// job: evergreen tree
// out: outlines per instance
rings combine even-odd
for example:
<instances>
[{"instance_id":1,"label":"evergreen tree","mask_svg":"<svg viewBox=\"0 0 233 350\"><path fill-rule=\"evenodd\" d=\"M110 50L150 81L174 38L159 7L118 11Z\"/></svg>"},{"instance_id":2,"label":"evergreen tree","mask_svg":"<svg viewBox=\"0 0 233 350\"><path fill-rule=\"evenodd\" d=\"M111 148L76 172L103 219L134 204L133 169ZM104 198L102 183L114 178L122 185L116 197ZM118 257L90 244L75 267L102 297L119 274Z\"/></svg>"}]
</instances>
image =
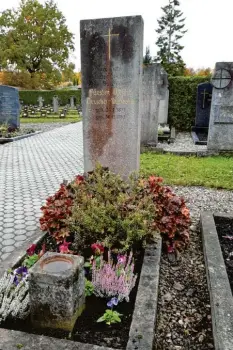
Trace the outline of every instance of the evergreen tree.
<instances>
[{"instance_id":1,"label":"evergreen tree","mask_svg":"<svg viewBox=\"0 0 233 350\"><path fill-rule=\"evenodd\" d=\"M168 74L175 76L183 75L185 68L185 64L180 54L183 48L184 48L179 42L187 31L188 30L184 30L185 24L184 25L185 18L183 17L183 13L179 10L180 2L177 0L169 0L169 4L162 8L164 14L158 21L159 28L156 31L159 35L156 45L158 46L159 50L157 54L156 61L161 63Z\"/></svg>"},{"instance_id":2,"label":"evergreen tree","mask_svg":"<svg viewBox=\"0 0 233 350\"><path fill-rule=\"evenodd\" d=\"M143 59L143 63L144 65L148 65L152 64L153 60L152 62L152 56L150 54L150 49L148 45L146 48L146 53Z\"/></svg>"}]
</instances>

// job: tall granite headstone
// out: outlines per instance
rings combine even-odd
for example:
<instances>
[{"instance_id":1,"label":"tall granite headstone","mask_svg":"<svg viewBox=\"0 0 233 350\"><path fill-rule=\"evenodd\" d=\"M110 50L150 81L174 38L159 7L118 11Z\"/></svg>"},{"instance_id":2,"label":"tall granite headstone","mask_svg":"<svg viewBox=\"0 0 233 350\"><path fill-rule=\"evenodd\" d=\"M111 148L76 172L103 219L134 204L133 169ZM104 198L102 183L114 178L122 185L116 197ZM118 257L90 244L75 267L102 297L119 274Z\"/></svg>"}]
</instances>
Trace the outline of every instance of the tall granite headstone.
<instances>
[{"instance_id":1,"label":"tall granite headstone","mask_svg":"<svg viewBox=\"0 0 233 350\"><path fill-rule=\"evenodd\" d=\"M211 104L213 85L209 83L203 83L198 85L197 89L196 108L196 113L195 126L198 127L208 127L209 125L210 114Z\"/></svg>"},{"instance_id":2,"label":"tall granite headstone","mask_svg":"<svg viewBox=\"0 0 233 350\"><path fill-rule=\"evenodd\" d=\"M155 64L144 66L143 70L142 97L142 106L141 111L142 115L141 134L141 144L157 144L158 140L158 127L159 113L163 114L162 113L160 106L161 101L165 98L166 91L168 88L167 76L160 63L155 63ZM166 117L163 115L163 120ZM167 115L166 118L167 121Z\"/></svg>"},{"instance_id":3,"label":"tall granite headstone","mask_svg":"<svg viewBox=\"0 0 233 350\"><path fill-rule=\"evenodd\" d=\"M210 150L214 150L233 151L233 80L233 62L218 62L216 64L212 82L215 87L213 89L210 118L208 139L207 148Z\"/></svg>"},{"instance_id":4,"label":"tall granite headstone","mask_svg":"<svg viewBox=\"0 0 233 350\"><path fill-rule=\"evenodd\" d=\"M124 17L88 20L81 21L80 31L81 37L82 94L84 149L84 171L91 171L95 166L97 162L115 172L127 177L131 172L139 170L141 119L140 110L143 51L143 21L141 16Z\"/></svg>"},{"instance_id":5,"label":"tall granite headstone","mask_svg":"<svg viewBox=\"0 0 233 350\"><path fill-rule=\"evenodd\" d=\"M15 128L19 128L20 124L20 111L19 94L17 89L12 87L1 85L0 86L0 124L7 124L11 127L15 129Z\"/></svg>"}]
</instances>

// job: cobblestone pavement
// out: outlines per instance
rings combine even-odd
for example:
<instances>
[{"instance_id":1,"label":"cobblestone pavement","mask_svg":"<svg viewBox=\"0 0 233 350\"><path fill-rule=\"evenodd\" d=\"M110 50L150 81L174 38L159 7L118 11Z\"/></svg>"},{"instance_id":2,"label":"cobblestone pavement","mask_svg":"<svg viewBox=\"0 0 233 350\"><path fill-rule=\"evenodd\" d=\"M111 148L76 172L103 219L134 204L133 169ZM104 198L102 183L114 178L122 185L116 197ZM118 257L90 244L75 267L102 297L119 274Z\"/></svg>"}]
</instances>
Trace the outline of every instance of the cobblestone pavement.
<instances>
[{"instance_id":1,"label":"cobblestone pavement","mask_svg":"<svg viewBox=\"0 0 233 350\"><path fill-rule=\"evenodd\" d=\"M58 188L60 183L65 179L70 181L77 174L83 171L83 159L82 122L72 124L43 133L36 136L0 146L0 250L0 260L4 259L17 247L21 245L24 240L32 235L39 226L40 208L48 196L53 194Z\"/></svg>"}]
</instances>

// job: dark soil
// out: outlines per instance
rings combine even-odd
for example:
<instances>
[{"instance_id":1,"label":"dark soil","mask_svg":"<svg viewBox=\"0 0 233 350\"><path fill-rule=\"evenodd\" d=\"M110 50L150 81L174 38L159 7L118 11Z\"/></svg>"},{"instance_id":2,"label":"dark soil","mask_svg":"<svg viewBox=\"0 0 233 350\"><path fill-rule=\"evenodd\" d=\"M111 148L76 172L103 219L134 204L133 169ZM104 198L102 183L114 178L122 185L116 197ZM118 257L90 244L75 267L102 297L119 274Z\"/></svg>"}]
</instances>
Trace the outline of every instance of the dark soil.
<instances>
[{"instance_id":1,"label":"dark soil","mask_svg":"<svg viewBox=\"0 0 233 350\"><path fill-rule=\"evenodd\" d=\"M215 217L215 222L218 235L222 251L223 256L225 263L232 292L233 294L233 219L221 217Z\"/></svg>"},{"instance_id":2,"label":"dark soil","mask_svg":"<svg viewBox=\"0 0 233 350\"><path fill-rule=\"evenodd\" d=\"M36 132L32 129L16 129L15 131L9 132L11 131L1 132L0 130L0 138L11 138L24 135L30 134Z\"/></svg>"},{"instance_id":3,"label":"dark soil","mask_svg":"<svg viewBox=\"0 0 233 350\"><path fill-rule=\"evenodd\" d=\"M86 298L86 307L82 314L78 319L71 335L66 332L50 329L42 330L35 329L31 324L29 315L27 320L19 321L21 320L8 320L1 325L4 328L23 331L35 334L41 334L57 338L68 339L84 343L89 343L101 346L105 346L120 349L124 349L127 345L130 327L132 319L140 275L144 255L144 251L141 250L134 254L135 260L135 271L138 275L136 286L135 286L130 295L130 301L121 303L114 309L122 315L120 323L109 326L104 323L97 323L98 318L102 316L107 308L107 303L110 299L101 298L93 296Z\"/></svg>"}]
</instances>

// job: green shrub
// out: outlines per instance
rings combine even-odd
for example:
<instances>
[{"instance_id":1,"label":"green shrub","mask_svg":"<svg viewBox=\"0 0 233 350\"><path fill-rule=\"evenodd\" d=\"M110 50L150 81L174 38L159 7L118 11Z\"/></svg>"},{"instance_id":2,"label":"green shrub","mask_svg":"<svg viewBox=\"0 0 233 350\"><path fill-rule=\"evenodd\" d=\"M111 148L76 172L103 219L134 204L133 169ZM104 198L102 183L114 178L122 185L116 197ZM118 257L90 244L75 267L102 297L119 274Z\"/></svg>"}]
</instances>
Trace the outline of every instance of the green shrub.
<instances>
[{"instance_id":1,"label":"green shrub","mask_svg":"<svg viewBox=\"0 0 233 350\"><path fill-rule=\"evenodd\" d=\"M46 205L42 207L43 215L40 219L41 229L50 233L55 239L58 245L63 242L66 246L72 243L72 251L79 252L88 247L94 242L102 242L106 247L125 251L147 242L158 233L162 234L170 250L176 247L184 247L189 240L189 233L190 215L183 199L178 197L167 187L162 185L162 178L152 176L147 179L143 178L131 179L130 184L106 169L99 166L91 173L84 177L79 175L68 185L63 184L55 194L47 199Z\"/></svg>"},{"instance_id":2,"label":"green shrub","mask_svg":"<svg viewBox=\"0 0 233 350\"><path fill-rule=\"evenodd\" d=\"M60 105L65 105L69 103L69 99L71 96L75 96L76 100L76 104L81 104L81 90L29 90L20 90L19 93L20 100L22 100L24 104L28 105L32 104L33 105L37 105L38 103L38 96L42 96L44 100L44 104L52 104L53 95L54 96L58 96L60 101Z\"/></svg>"},{"instance_id":3,"label":"green shrub","mask_svg":"<svg viewBox=\"0 0 233 350\"><path fill-rule=\"evenodd\" d=\"M170 124L180 131L191 131L191 126L195 125L196 101L197 86L202 83L210 81L208 77L195 76L197 77L169 77L169 90L170 94L169 99L169 124Z\"/></svg>"}]
</instances>

